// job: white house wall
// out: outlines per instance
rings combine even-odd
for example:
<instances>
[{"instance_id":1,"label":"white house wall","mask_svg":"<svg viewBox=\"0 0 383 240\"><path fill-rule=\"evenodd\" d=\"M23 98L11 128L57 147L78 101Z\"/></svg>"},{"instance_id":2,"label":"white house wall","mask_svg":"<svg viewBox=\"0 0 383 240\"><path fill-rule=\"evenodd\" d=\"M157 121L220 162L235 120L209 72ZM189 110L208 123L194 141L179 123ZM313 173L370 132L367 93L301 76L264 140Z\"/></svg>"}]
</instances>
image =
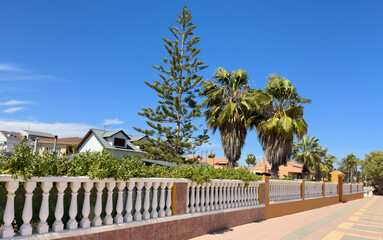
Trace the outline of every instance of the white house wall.
<instances>
[{"instance_id":1,"label":"white house wall","mask_svg":"<svg viewBox=\"0 0 383 240\"><path fill-rule=\"evenodd\" d=\"M80 153L88 151L93 152L98 151L102 151L103 149L102 145L101 144L97 138L95 136L93 132L88 138L82 145L79 150Z\"/></svg>"}]
</instances>

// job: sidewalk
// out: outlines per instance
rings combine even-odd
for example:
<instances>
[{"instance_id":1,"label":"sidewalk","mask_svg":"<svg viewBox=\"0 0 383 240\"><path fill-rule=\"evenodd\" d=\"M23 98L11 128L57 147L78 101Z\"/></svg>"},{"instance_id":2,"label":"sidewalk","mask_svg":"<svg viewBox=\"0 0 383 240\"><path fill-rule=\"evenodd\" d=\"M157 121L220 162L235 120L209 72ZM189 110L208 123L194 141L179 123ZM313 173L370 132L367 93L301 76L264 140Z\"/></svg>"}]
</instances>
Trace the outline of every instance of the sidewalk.
<instances>
[{"instance_id":1,"label":"sidewalk","mask_svg":"<svg viewBox=\"0 0 383 240\"><path fill-rule=\"evenodd\" d=\"M267 240L278 239L290 240L297 239L319 239L334 240L341 239L345 240L360 239L383 239L383 196L375 196L373 197L347 202L295 214L265 220L261 222L252 223L235 227L194 238L196 240L227 240L250 239L269 239Z\"/></svg>"}]
</instances>

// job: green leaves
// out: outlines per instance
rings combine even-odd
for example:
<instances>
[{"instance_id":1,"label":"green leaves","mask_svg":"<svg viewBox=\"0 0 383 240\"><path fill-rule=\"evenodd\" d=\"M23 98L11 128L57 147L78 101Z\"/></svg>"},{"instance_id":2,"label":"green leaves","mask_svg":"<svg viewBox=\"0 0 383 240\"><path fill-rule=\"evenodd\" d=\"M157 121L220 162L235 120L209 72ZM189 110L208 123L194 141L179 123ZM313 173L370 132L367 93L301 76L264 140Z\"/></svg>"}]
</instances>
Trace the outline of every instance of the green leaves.
<instances>
[{"instance_id":1,"label":"green leaves","mask_svg":"<svg viewBox=\"0 0 383 240\"><path fill-rule=\"evenodd\" d=\"M21 176L27 179L33 176L87 176L93 179L99 179L112 178L126 181L132 178L186 178L199 183L208 182L212 179L234 179L246 181L253 181L260 180L259 177L251 173L246 169L229 170L227 169L216 169L212 166L194 165L182 165L174 167L170 167L160 166L155 164L147 166L136 156L126 155L120 158L115 157L109 152L105 150L97 152L74 155L72 159L68 157L58 157L50 153L46 153L42 156L37 155L32 153L30 148L27 148L24 143L16 147L14 152L10 155L0 154L0 174L10 174L15 177Z\"/></svg>"}]
</instances>

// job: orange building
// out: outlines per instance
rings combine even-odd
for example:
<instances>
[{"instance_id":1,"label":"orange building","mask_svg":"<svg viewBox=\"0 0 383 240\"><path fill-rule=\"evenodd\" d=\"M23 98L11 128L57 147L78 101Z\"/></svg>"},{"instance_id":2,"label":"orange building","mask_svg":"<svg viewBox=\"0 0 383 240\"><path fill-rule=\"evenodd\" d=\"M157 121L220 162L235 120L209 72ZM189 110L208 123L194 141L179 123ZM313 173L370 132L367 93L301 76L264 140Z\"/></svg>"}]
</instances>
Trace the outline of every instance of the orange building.
<instances>
[{"instance_id":1,"label":"orange building","mask_svg":"<svg viewBox=\"0 0 383 240\"><path fill-rule=\"evenodd\" d=\"M302 174L303 164L298 163L290 161L288 161L286 166L282 165L279 168L279 178L290 177L294 178L295 179L302 179ZM264 160L264 157L261 158L263 159L259 162L253 167L249 168L249 170L253 173L260 172L264 172L271 173L271 166L272 166L269 162ZM311 174L315 174L315 172L311 170Z\"/></svg>"},{"instance_id":2,"label":"orange building","mask_svg":"<svg viewBox=\"0 0 383 240\"><path fill-rule=\"evenodd\" d=\"M205 162L206 163L210 165L212 165L216 168L227 168L228 164L228 159L224 158L207 158L207 159L202 157L198 155L194 155L186 157L186 159L191 159L193 158L197 160L198 162L203 163Z\"/></svg>"}]
</instances>

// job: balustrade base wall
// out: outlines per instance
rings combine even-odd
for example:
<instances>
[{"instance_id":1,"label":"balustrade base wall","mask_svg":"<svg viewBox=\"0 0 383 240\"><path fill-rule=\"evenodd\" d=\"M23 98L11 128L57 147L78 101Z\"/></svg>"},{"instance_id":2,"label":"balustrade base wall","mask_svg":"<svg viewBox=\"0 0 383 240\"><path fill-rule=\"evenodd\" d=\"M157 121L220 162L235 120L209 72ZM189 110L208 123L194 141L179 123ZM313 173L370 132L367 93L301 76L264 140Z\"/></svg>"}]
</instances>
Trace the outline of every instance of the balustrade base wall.
<instances>
[{"instance_id":1,"label":"balustrade base wall","mask_svg":"<svg viewBox=\"0 0 383 240\"><path fill-rule=\"evenodd\" d=\"M220 210L212 212L188 214L168 217L161 219L144 220L138 222L117 224L108 226L101 226L96 228L86 229L80 229L65 233L54 233L44 235L44 239L86 240L84 239L101 240L105 239L126 240L164 240L173 239L177 240L188 239L212 232L249 223L263 220L265 215L265 208L263 204L255 207L245 207L233 209ZM41 236L34 236L29 239L41 239Z\"/></svg>"},{"instance_id":2,"label":"balustrade base wall","mask_svg":"<svg viewBox=\"0 0 383 240\"><path fill-rule=\"evenodd\" d=\"M355 193L352 193L343 195L342 198L342 202L352 201L353 200L360 199L364 197L364 192L359 192Z\"/></svg>"}]
</instances>

